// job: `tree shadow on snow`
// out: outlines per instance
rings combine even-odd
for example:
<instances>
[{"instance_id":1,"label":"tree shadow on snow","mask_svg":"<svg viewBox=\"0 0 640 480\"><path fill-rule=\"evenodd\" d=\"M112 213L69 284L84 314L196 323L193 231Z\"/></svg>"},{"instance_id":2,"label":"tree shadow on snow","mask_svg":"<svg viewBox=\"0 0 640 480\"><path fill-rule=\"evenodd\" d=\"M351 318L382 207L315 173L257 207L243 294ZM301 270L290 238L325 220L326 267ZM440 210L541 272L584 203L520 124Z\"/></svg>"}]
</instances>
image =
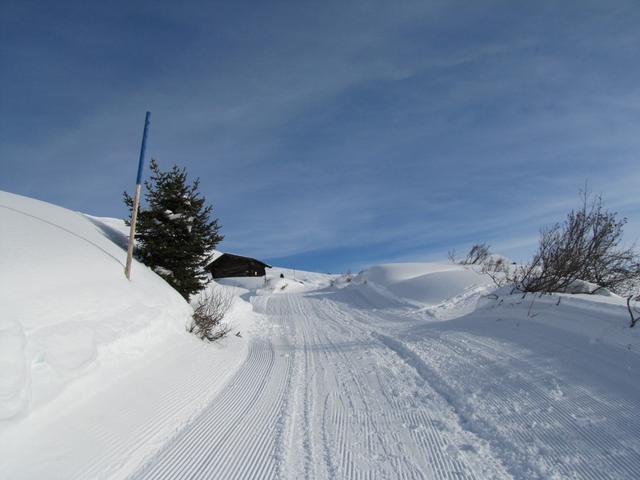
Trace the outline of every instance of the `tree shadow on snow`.
<instances>
[{"instance_id":1,"label":"tree shadow on snow","mask_svg":"<svg viewBox=\"0 0 640 480\"><path fill-rule=\"evenodd\" d=\"M128 239L127 235L115 228L103 223L96 219L86 215L84 216L93 224L111 241L123 250L126 251L128 246Z\"/></svg>"}]
</instances>

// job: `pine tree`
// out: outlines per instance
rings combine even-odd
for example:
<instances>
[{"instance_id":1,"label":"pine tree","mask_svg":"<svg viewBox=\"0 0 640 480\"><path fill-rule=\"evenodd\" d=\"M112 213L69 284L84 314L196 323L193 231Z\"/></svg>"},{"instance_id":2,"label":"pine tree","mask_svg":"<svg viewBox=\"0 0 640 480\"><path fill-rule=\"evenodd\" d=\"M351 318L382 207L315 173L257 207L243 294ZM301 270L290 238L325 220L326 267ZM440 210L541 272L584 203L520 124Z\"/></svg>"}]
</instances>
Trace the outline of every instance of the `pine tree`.
<instances>
[{"instance_id":1,"label":"pine tree","mask_svg":"<svg viewBox=\"0 0 640 480\"><path fill-rule=\"evenodd\" d=\"M189 296L201 290L208 282L208 278L204 270L209 254L223 238L219 233L218 219L211 220L212 206L205 206L205 198L198 192L199 178L189 185L185 168L180 168L175 165L167 172L162 172L154 159L150 161L151 179L145 182L145 192L146 207L139 210L136 229L137 258L161 276L188 300ZM132 197L125 190L124 201L131 213L133 206ZM130 225L130 216L126 223Z\"/></svg>"}]
</instances>

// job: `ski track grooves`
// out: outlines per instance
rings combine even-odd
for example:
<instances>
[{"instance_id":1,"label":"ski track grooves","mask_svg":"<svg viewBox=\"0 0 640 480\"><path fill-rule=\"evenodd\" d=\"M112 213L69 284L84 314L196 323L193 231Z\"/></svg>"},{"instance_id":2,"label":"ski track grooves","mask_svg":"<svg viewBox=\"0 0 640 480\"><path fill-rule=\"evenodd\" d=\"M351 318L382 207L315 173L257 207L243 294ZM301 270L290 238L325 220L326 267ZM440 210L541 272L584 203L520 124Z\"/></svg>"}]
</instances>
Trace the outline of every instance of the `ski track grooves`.
<instances>
[{"instance_id":1,"label":"ski track grooves","mask_svg":"<svg viewBox=\"0 0 640 480\"><path fill-rule=\"evenodd\" d=\"M138 469L130 479L163 478L179 479L192 478L257 479L284 478L298 479L329 478L363 480L383 478L418 479L436 478L451 479L481 479L460 449L450 450L461 430L436 420L444 415L448 423L457 421L436 392L430 389L412 367L399 360L395 351L389 348L347 310L324 297L283 294L257 300L254 304L283 328L281 338L255 338L250 344L246 362L212 402ZM395 392L399 375L409 390ZM499 469L490 473L489 477L502 478ZM421 396L426 389L436 400Z\"/></svg>"},{"instance_id":2,"label":"ski track grooves","mask_svg":"<svg viewBox=\"0 0 640 480\"><path fill-rule=\"evenodd\" d=\"M309 401L305 400L302 440L304 464L299 470L291 469L289 478L434 478L477 478L472 468L451 457L446 450L450 444L437 424L429 418L426 405L407 405L386 393L391 387L393 375L388 378L380 376L374 366L396 361L396 354L371 336L371 332L363 328L331 301L308 300L300 296L280 296L276 302L270 302L269 313L281 319L289 317L295 322L299 333L294 342L304 354L304 366L301 371L313 371L304 382L294 382L294 388L307 399L310 391L316 391L315 400L314 421L309 422ZM398 424L406 423L427 427L424 432L415 429L408 435L404 427L398 428ZM416 377L415 372L401 363L405 375ZM312 365L323 365L321 375ZM313 468L309 468L308 458L313 459ZM417 408L416 414L405 413Z\"/></svg>"},{"instance_id":3,"label":"ski track grooves","mask_svg":"<svg viewBox=\"0 0 640 480\"><path fill-rule=\"evenodd\" d=\"M275 352L272 343L262 339L252 340L246 362L230 383L192 423L184 429L130 478L169 478L173 479L190 478L276 478L277 464L273 455L274 441L277 437L277 421L282 407L291 358ZM244 452L251 452L251 458L241 464L234 463ZM275 370L281 371L283 375L274 375Z\"/></svg>"},{"instance_id":4,"label":"ski track grooves","mask_svg":"<svg viewBox=\"0 0 640 480\"><path fill-rule=\"evenodd\" d=\"M527 358L526 353L514 351L508 346L492 340L468 335L449 335L439 337L437 341L415 348L424 356L447 358L446 363L456 369L451 374L463 383L475 369L479 364L494 372L493 378L510 378L509 383L495 382L483 393L482 403L475 412L476 422L482 424L486 434L493 437L495 443L504 445L505 450L515 452L518 445L529 445L546 450L544 455L529 452L530 459L517 459L520 464L527 463L536 470L539 477L546 478L552 471L556 475L589 479L610 478L637 478L640 471L640 457L628 439L640 439L640 425L635 414L640 406L610 402L596 398L590 391L578 385L567 384L551 370L541 367ZM506 438L498 427L507 428L512 438ZM419 355L407 349L421 363ZM553 394L561 384L563 392ZM459 409L464 410L470 408L458 404ZM583 425L582 418L591 419ZM495 422L495 414L499 415L499 422ZM628 419L620 425L620 418ZM568 464L561 459L572 459ZM537 428L526 428L533 424Z\"/></svg>"},{"instance_id":5,"label":"ski track grooves","mask_svg":"<svg viewBox=\"0 0 640 480\"><path fill-rule=\"evenodd\" d=\"M256 337L250 344L246 362L213 401L129 478L312 479L433 479L572 478L635 478L640 468L640 457L637 452L640 424L636 419L639 405L606 403L578 385L563 386L569 401L558 401L554 388L561 379L554 373L552 360L530 359L514 345L462 332L435 334L411 342L386 333L411 324L412 318L399 319L400 311L382 313L331 300L330 295L281 294L254 298L254 306L277 327L278 337ZM89 476L99 472L98 464L84 472ZM582 425L578 414L593 422Z\"/></svg>"}]
</instances>

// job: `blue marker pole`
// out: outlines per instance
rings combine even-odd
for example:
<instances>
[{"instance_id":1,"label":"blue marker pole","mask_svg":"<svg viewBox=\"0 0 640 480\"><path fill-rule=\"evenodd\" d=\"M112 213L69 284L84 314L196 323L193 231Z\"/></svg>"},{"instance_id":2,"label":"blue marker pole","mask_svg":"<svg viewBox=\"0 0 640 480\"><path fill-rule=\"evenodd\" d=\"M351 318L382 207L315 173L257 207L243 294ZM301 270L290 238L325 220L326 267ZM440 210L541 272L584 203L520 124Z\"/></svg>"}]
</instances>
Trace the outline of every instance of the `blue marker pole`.
<instances>
[{"instance_id":1,"label":"blue marker pole","mask_svg":"<svg viewBox=\"0 0 640 480\"><path fill-rule=\"evenodd\" d=\"M131 280L131 270L135 236L135 232L140 199L142 175L144 163L144 159L150 121L150 112L146 111L146 115L142 141L139 159L138 168L135 191L133 201L133 206L127 254L127 258L125 270L125 274L128 280Z\"/></svg>"}]
</instances>

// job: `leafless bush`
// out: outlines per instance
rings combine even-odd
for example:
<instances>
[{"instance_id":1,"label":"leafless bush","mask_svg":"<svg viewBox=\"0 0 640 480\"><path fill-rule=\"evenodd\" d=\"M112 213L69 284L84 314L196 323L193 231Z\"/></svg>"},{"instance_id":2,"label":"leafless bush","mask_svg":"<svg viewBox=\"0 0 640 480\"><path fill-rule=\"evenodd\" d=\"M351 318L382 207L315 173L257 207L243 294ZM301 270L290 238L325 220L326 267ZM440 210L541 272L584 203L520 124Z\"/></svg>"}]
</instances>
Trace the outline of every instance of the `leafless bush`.
<instances>
[{"instance_id":1,"label":"leafless bush","mask_svg":"<svg viewBox=\"0 0 640 480\"><path fill-rule=\"evenodd\" d=\"M490 245L483 243L478 243L473 245L463 260L456 259L456 249L448 250L448 259L453 263L464 265L480 265L480 272L486 274L492 279L496 286L501 287L508 283L511 277L510 272L510 267L504 259L499 257L493 257L490 251Z\"/></svg>"},{"instance_id":2,"label":"leafless bush","mask_svg":"<svg viewBox=\"0 0 640 480\"><path fill-rule=\"evenodd\" d=\"M584 192L581 209L571 211L563 224L558 223L541 231L539 247L531 263L518 269L513 279L518 289L529 292L563 292L577 279L593 283L613 291L619 291L624 284L640 277L640 258L633 248L620 248L626 218L618 219L617 213L606 211L600 196L590 199L588 193Z\"/></svg>"},{"instance_id":3,"label":"leafless bush","mask_svg":"<svg viewBox=\"0 0 640 480\"><path fill-rule=\"evenodd\" d=\"M233 302L233 296L226 290L222 288L215 288L202 293L196 301L192 321L187 330L203 340L214 341L224 337L231 330L229 325L223 321L226 314L230 308Z\"/></svg>"},{"instance_id":4,"label":"leafless bush","mask_svg":"<svg viewBox=\"0 0 640 480\"><path fill-rule=\"evenodd\" d=\"M460 264L467 265L477 265L482 264L488 260L490 256L490 246L485 243L480 243L472 246L465 258L460 261Z\"/></svg>"},{"instance_id":5,"label":"leafless bush","mask_svg":"<svg viewBox=\"0 0 640 480\"><path fill-rule=\"evenodd\" d=\"M456 256L456 250L452 249L447 252L447 256L450 262L465 265L475 265L482 264L490 258L490 246L485 243L479 243L473 245L465 257L465 258L459 260Z\"/></svg>"},{"instance_id":6,"label":"leafless bush","mask_svg":"<svg viewBox=\"0 0 640 480\"><path fill-rule=\"evenodd\" d=\"M508 270L508 264L504 258L496 257L498 258L489 258L483 262L481 271L486 272L500 272Z\"/></svg>"},{"instance_id":7,"label":"leafless bush","mask_svg":"<svg viewBox=\"0 0 640 480\"><path fill-rule=\"evenodd\" d=\"M494 284L498 287L502 287L510 283L513 283L513 270L518 267L511 267L502 257L485 261L482 265L480 272L490 277Z\"/></svg>"},{"instance_id":8,"label":"leafless bush","mask_svg":"<svg viewBox=\"0 0 640 480\"><path fill-rule=\"evenodd\" d=\"M615 293L626 298L630 296L633 297L637 296L640 302L640 275L636 278L632 278L616 287Z\"/></svg>"}]
</instances>

